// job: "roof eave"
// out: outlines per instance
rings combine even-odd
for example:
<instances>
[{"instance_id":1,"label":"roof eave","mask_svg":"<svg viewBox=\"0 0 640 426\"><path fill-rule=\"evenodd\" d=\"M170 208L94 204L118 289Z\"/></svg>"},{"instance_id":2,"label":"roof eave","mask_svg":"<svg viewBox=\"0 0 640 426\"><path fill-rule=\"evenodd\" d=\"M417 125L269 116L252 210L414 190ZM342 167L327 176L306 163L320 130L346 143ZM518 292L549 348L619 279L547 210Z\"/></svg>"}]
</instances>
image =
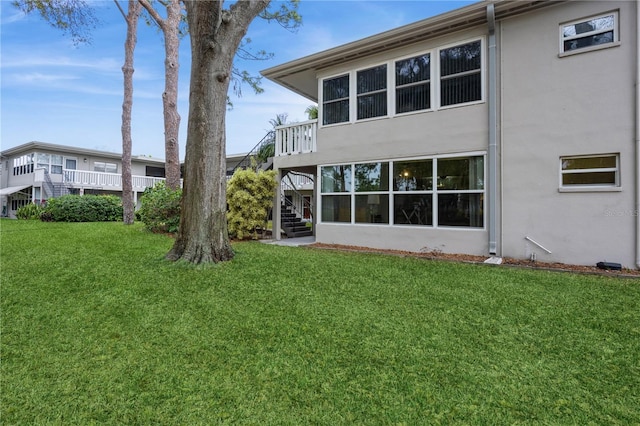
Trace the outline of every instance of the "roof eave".
<instances>
[{"instance_id":1,"label":"roof eave","mask_svg":"<svg viewBox=\"0 0 640 426\"><path fill-rule=\"evenodd\" d=\"M335 65L399 47L485 24L486 20L486 6L491 3L495 5L496 11L496 19L503 19L507 17L568 0L550 1L534 1L490 0L480 2L378 34L263 70L261 74L268 79L313 101L318 102L316 75L319 70Z\"/></svg>"}]
</instances>

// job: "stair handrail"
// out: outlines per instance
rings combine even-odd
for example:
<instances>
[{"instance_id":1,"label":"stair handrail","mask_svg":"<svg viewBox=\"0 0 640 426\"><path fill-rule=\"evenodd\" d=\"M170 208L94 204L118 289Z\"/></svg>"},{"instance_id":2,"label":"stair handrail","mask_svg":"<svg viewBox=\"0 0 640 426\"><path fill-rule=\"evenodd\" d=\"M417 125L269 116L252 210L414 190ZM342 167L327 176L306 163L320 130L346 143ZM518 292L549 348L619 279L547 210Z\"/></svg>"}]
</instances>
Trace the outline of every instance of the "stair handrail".
<instances>
[{"instance_id":1,"label":"stair handrail","mask_svg":"<svg viewBox=\"0 0 640 426\"><path fill-rule=\"evenodd\" d=\"M46 196L46 198L53 198L55 195L54 185L47 169L44 169L44 179L43 184L42 186Z\"/></svg>"},{"instance_id":2,"label":"stair handrail","mask_svg":"<svg viewBox=\"0 0 640 426\"><path fill-rule=\"evenodd\" d=\"M262 146L272 142L275 143L275 131L271 130L257 143L251 151L245 155L242 160L240 160L232 170L231 175L238 169L243 169L251 166L251 158L256 157Z\"/></svg>"},{"instance_id":3,"label":"stair handrail","mask_svg":"<svg viewBox=\"0 0 640 426\"><path fill-rule=\"evenodd\" d=\"M307 174L290 171L288 171L284 178L288 179L288 183L282 180L283 185L280 189L284 192L285 188L291 191L295 194L302 200L303 208L306 206L310 214L311 222L314 223L313 213L313 209L311 208L311 204L296 188L291 179L290 174L308 176ZM293 202L288 200L283 193L282 199L286 200L285 201L285 206L287 206L287 202L290 204L296 214L298 214L297 209ZM305 217L302 213L300 217ZM309 178L313 181L311 177Z\"/></svg>"}]
</instances>

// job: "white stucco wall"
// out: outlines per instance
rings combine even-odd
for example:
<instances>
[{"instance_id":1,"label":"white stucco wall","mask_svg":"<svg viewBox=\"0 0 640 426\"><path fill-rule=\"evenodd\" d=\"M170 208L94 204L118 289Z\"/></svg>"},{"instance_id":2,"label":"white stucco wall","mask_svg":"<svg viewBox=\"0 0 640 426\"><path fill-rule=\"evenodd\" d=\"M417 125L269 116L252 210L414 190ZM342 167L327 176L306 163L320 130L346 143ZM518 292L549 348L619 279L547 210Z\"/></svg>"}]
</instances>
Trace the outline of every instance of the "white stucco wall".
<instances>
[{"instance_id":1,"label":"white stucco wall","mask_svg":"<svg viewBox=\"0 0 640 426\"><path fill-rule=\"evenodd\" d=\"M634 157L634 85L635 31L635 2L611 2L578 2L546 8L534 13L503 21L501 25L501 59L500 69L502 112L503 230L502 255L525 258L536 252L537 260L593 265L599 261L619 262L628 267L634 267L635 257L634 193L637 185ZM606 154L620 154L620 191L598 192L559 192L560 156ZM619 9L620 46L563 57L559 57L559 27L561 23ZM551 250L550 255L524 239L528 236Z\"/></svg>"}]
</instances>

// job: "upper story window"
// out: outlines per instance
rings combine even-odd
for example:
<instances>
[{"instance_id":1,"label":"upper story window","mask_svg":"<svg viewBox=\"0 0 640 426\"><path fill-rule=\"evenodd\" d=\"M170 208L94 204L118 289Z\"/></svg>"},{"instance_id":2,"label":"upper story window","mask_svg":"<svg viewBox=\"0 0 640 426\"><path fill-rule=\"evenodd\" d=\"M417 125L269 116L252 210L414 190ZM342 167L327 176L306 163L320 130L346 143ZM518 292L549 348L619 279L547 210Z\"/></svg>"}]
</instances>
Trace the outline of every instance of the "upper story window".
<instances>
[{"instance_id":1,"label":"upper story window","mask_svg":"<svg viewBox=\"0 0 640 426\"><path fill-rule=\"evenodd\" d=\"M31 153L13 159L13 175L16 176L35 172L34 171L34 162L35 154Z\"/></svg>"},{"instance_id":2,"label":"upper story window","mask_svg":"<svg viewBox=\"0 0 640 426\"><path fill-rule=\"evenodd\" d=\"M481 58L481 43L479 40L473 42L440 50L440 90L441 106L447 106L482 100Z\"/></svg>"},{"instance_id":3,"label":"upper story window","mask_svg":"<svg viewBox=\"0 0 640 426\"><path fill-rule=\"evenodd\" d=\"M400 60L395 62L396 108L396 113L402 113L430 109L431 105L431 55L428 53L406 59Z\"/></svg>"},{"instance_id":4,"label":"upper story window","mask_svg":"<svg viewBox=\"0 0 640 426\"><path fill-rule=\"evenodd\" d=\"M345 122L349 122L349 74L325 80L323 82L323 124L332 124Z\"/></svg>"},{"instance_id":5,"label":"upper story window","mask_svg":"<svg viewBox=\"0 0 640 426\"><path fill-rule=\"evenodd\" d=\"M612 12L605 14L596 16L560 25L561 36L560 51L561 53L585 50L592 50L593 48L608 47L614 44L618 41L618 12Z\"/></svg>"},{"instance_id":6,"label":"upper story window","mask_svg":"<svg viewBox=\"0 0 640 426\"><path fill-rule=\"evenodd\" d=\"M63 155L50 154L38 153L36 155L36 168L43 168L47 171L53 174L62 174L63 164Z\"/></svg>"},{"instance_id":7,"label":"upper story window","mask_svg":"<svg viewBox=\"0 0 640 426\"><path fill-rule=\"evenodd\" d=\"M382 116L387 116L387 67L386 64L357 72L357 116L358 120Z\"/></svg>"},{"instance_id":8,"label":"upper story window","mask_svg":"<svg viewBox=\"0 0 640 426\"><path fill-rule=\"evenodd\" d=\"M461 44L427 51L411 57L396 59L370 68L352 71L346 74L321 80L322 105L321 120L323 125L353 122L392 115L431 110L483 101L484 86L483 77L483 38Z\"/></svg>"}]
</instances>

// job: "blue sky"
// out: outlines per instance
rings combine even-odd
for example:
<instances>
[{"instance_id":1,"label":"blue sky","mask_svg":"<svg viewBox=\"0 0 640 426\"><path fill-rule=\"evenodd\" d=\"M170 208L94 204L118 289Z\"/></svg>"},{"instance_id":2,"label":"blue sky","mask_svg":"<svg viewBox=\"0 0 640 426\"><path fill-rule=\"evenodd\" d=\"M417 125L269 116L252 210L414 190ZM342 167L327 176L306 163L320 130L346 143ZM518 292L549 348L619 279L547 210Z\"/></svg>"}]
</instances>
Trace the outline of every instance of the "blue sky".
<instances>
[{"instance_id":1,"label":"blue sky","mask_svg":"<svg viewBox=\"0 0 640 426\"><path fill-rule=\"evenodd\" d=\"M102 24L92 31L92 43L74 46L69 37L45 23L36 15L24 16L8 1L0 1L1 44L0 59L0 148L4 150L31 141L39 141L121 153L121 120L123 93L123 78L121 69L124 57L125 22L112 1L92 1ZM295 33L257 19L251 26L247 35L254 50L265 50L274 54L272 59L265 61L247 61L237 64L238 68L257 74L260 70L467 5L472 1L386 0L301 0L299 11L303 18L303 24ZM135 55L134 96L132 127L133 155L148 155L164 158L164 148L161 95L164 87L164 53L161 34L155 29L141 22ZM249 152L270 129L269 120L282 113L288 114L289 122L307 120L304 110L313 103L263 78L264 93L255 96L249 87L244 87L242 97L238 98L232 95L233 109L227 112L227 154ZM182 119L180 133L180 157L184 158L188 104L188 85L190 62L189 41L186 37L181 44L180 67L179 109Z\"/></svg>"}]
</instances>

